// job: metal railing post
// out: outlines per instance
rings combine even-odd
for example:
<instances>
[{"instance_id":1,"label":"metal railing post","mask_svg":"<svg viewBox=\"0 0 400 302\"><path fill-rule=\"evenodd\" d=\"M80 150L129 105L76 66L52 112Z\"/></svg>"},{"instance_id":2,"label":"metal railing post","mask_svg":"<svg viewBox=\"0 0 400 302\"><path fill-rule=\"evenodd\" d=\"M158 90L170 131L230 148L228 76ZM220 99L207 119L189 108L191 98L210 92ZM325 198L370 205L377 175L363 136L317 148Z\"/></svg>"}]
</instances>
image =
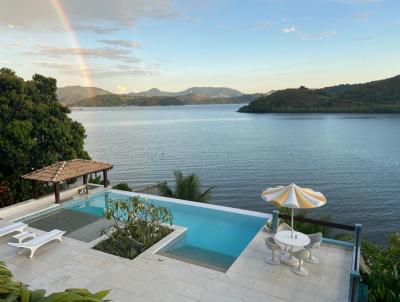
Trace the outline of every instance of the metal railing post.
<instances>
[{"instance_id":1,"label":"metal railing post","mask_svg":"<svg viewBox=\"0 0 400 302\"><path fill-rule=\"evenodd\" d=\"M277 232L279 216L279 211L277 210L273 210L272 227L272 232L275 233Z\"/></svg>"},{"instance_id":2,"label":"metal railing post","mask_svg":"<svg viewBox=\"0 0 400 302\"><path fill-rule=\"evenodd\" d=\"M355 228L354 245L354 261L352 270L356 271L357 273L359 270L359 266L360 258L359 260L360 255L360 251L361 235L361 231L362 225L360 224L355 224Z\"/></svg>"},{"instance_id":3,"label":"metal railing post","mask_svg":"<svg viewBox=\"0 0 400 302\"><path fill-rule=\"evenodd\" d=\"M351 271L350 274L350 278L349 297L349 301L352 302L358 302L359 292L360 275L359 273L355 271Z\"/></svg>"},{"instance_id":4,"label":"metal railing post","mask_svg":"<svg viewBox=\"0 0 400 302\"><path fill-rule=\"evenodd\" d=\"M361 233L362 225L360 224L355 224L354 235L353 261L352 265L352 269L350 273L350 280L349 297L349 301L352 302L358 302L359 292L360 276L359 271L360 253Z\"/></svg>"}]
</instances>

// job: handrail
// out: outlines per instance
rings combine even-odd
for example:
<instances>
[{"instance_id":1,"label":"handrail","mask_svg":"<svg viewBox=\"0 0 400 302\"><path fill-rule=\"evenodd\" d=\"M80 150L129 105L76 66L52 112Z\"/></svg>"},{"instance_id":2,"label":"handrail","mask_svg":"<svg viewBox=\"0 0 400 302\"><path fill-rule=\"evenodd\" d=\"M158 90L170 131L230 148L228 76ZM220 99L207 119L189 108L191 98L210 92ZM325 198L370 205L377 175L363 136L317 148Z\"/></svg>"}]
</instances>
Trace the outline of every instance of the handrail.
<instances>
[{"instance_id":1,"label":"handrail","mask_svg":"<svg viewBox=\"0 0 400 302\"><path fill-rule=\"evenodd\" d=\"M336 223L325 221L308 218L296 216L294 216L294 221L304 222L323 226L340 229L351 231L355 231L356 227L353 225L349 225ZM287 219L291 219L291 216L287 214L279 213L279 218Z\"/></svg>"},{"instance_id":2,"label":"handrail","mask_svg":"<svg viewBox=\"0 0 400 302\"><path fill-rule=\"evenodd\" d=\"M318 220L304 217L294 216L294 221L302 222L333 228L345 230L354 232L353 252L350 276L350 280L349 301L354 302L358 302L358 295L360 280L359 266L360 264L360 256L361 230L362 226L361 224L349 225ZM275 233L278 227L278 222L279 218L286 219L291 219L291 215L280 213L274 209L272 217L272 231Z\"/></svg>"}]
</instances>

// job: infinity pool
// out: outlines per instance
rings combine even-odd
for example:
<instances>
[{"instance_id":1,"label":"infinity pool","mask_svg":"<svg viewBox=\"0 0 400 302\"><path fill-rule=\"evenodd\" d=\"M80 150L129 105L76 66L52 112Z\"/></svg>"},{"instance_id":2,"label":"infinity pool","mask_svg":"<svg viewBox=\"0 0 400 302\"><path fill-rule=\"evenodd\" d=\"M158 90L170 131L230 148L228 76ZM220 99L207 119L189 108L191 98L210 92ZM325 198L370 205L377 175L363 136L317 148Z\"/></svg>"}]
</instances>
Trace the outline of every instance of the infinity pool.
<instances>
[{"instance_id":1,"label":"infinity pool","mask_svg":"<svg viewBox=\"0 0 400 302\"><path fill-rule=\"evenodd\" d=\"M197 203L143 194L141 196L146 197L148 202L170 209L173 215L173 224L188 228L185 233L158 252L160 254L222 271L226 271L241 253L264 224L269 215L261 213L242 210L206 204ZM87 199L71 203L63 206L63 210L91 217L98 217L100 220L103 215L106 201L120 199L125 200L137 194L113 190L109 192L103 192L94 194Z\"/></svg>"}]
</instances>

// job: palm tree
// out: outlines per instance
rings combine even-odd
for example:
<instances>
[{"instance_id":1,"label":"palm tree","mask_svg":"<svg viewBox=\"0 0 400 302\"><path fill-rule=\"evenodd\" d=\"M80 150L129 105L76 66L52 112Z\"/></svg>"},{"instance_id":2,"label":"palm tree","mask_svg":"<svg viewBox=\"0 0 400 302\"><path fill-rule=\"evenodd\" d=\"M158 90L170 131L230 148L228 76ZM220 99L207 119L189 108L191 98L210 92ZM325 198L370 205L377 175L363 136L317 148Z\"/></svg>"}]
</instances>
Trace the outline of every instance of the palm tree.
<instances>
[{"instance_id":1,"label":"palm tree","mask_svg":"<svg viewBox=\"0 0 400 302\"><path fill-rule=\"evenodd\" d=\"M159 191L162 196L194 201L206 203L210 200L211 196L211 190L215 188L216 186L209 187L208 189L203 192L200 191L201 184L198 176L194 173L184 177L180 170L175 170L174 173L176 185L175 187L175 191L168 186L167 182L162 182L157 185Z\"/></svg>"}]
</instances>

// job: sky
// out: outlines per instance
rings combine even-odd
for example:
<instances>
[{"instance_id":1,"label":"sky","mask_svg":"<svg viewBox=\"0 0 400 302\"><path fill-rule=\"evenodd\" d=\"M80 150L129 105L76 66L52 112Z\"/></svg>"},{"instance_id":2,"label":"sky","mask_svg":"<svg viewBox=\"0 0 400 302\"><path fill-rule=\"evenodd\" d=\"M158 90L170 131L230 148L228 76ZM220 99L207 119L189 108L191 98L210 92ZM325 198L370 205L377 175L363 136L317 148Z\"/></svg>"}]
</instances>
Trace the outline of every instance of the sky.
<instances>
[{"instance_id":1,"label":"sky","mask_svg":"<svg viewBox=\"0 0 400 302\"><path fill-rule=\"evenodd\" d=\"M70 85L94 86L119 93L144 91L154 87L168 91L178 91L194 86L230 87L246 93L262 92L300 86L315 88L344 83L357 83L390 77L400 73L400 0L170 0L0 0L0 66L14 69L19 76L29 80L36 73L56 78L59 87Z\"/></svg>"}]
</instances>

